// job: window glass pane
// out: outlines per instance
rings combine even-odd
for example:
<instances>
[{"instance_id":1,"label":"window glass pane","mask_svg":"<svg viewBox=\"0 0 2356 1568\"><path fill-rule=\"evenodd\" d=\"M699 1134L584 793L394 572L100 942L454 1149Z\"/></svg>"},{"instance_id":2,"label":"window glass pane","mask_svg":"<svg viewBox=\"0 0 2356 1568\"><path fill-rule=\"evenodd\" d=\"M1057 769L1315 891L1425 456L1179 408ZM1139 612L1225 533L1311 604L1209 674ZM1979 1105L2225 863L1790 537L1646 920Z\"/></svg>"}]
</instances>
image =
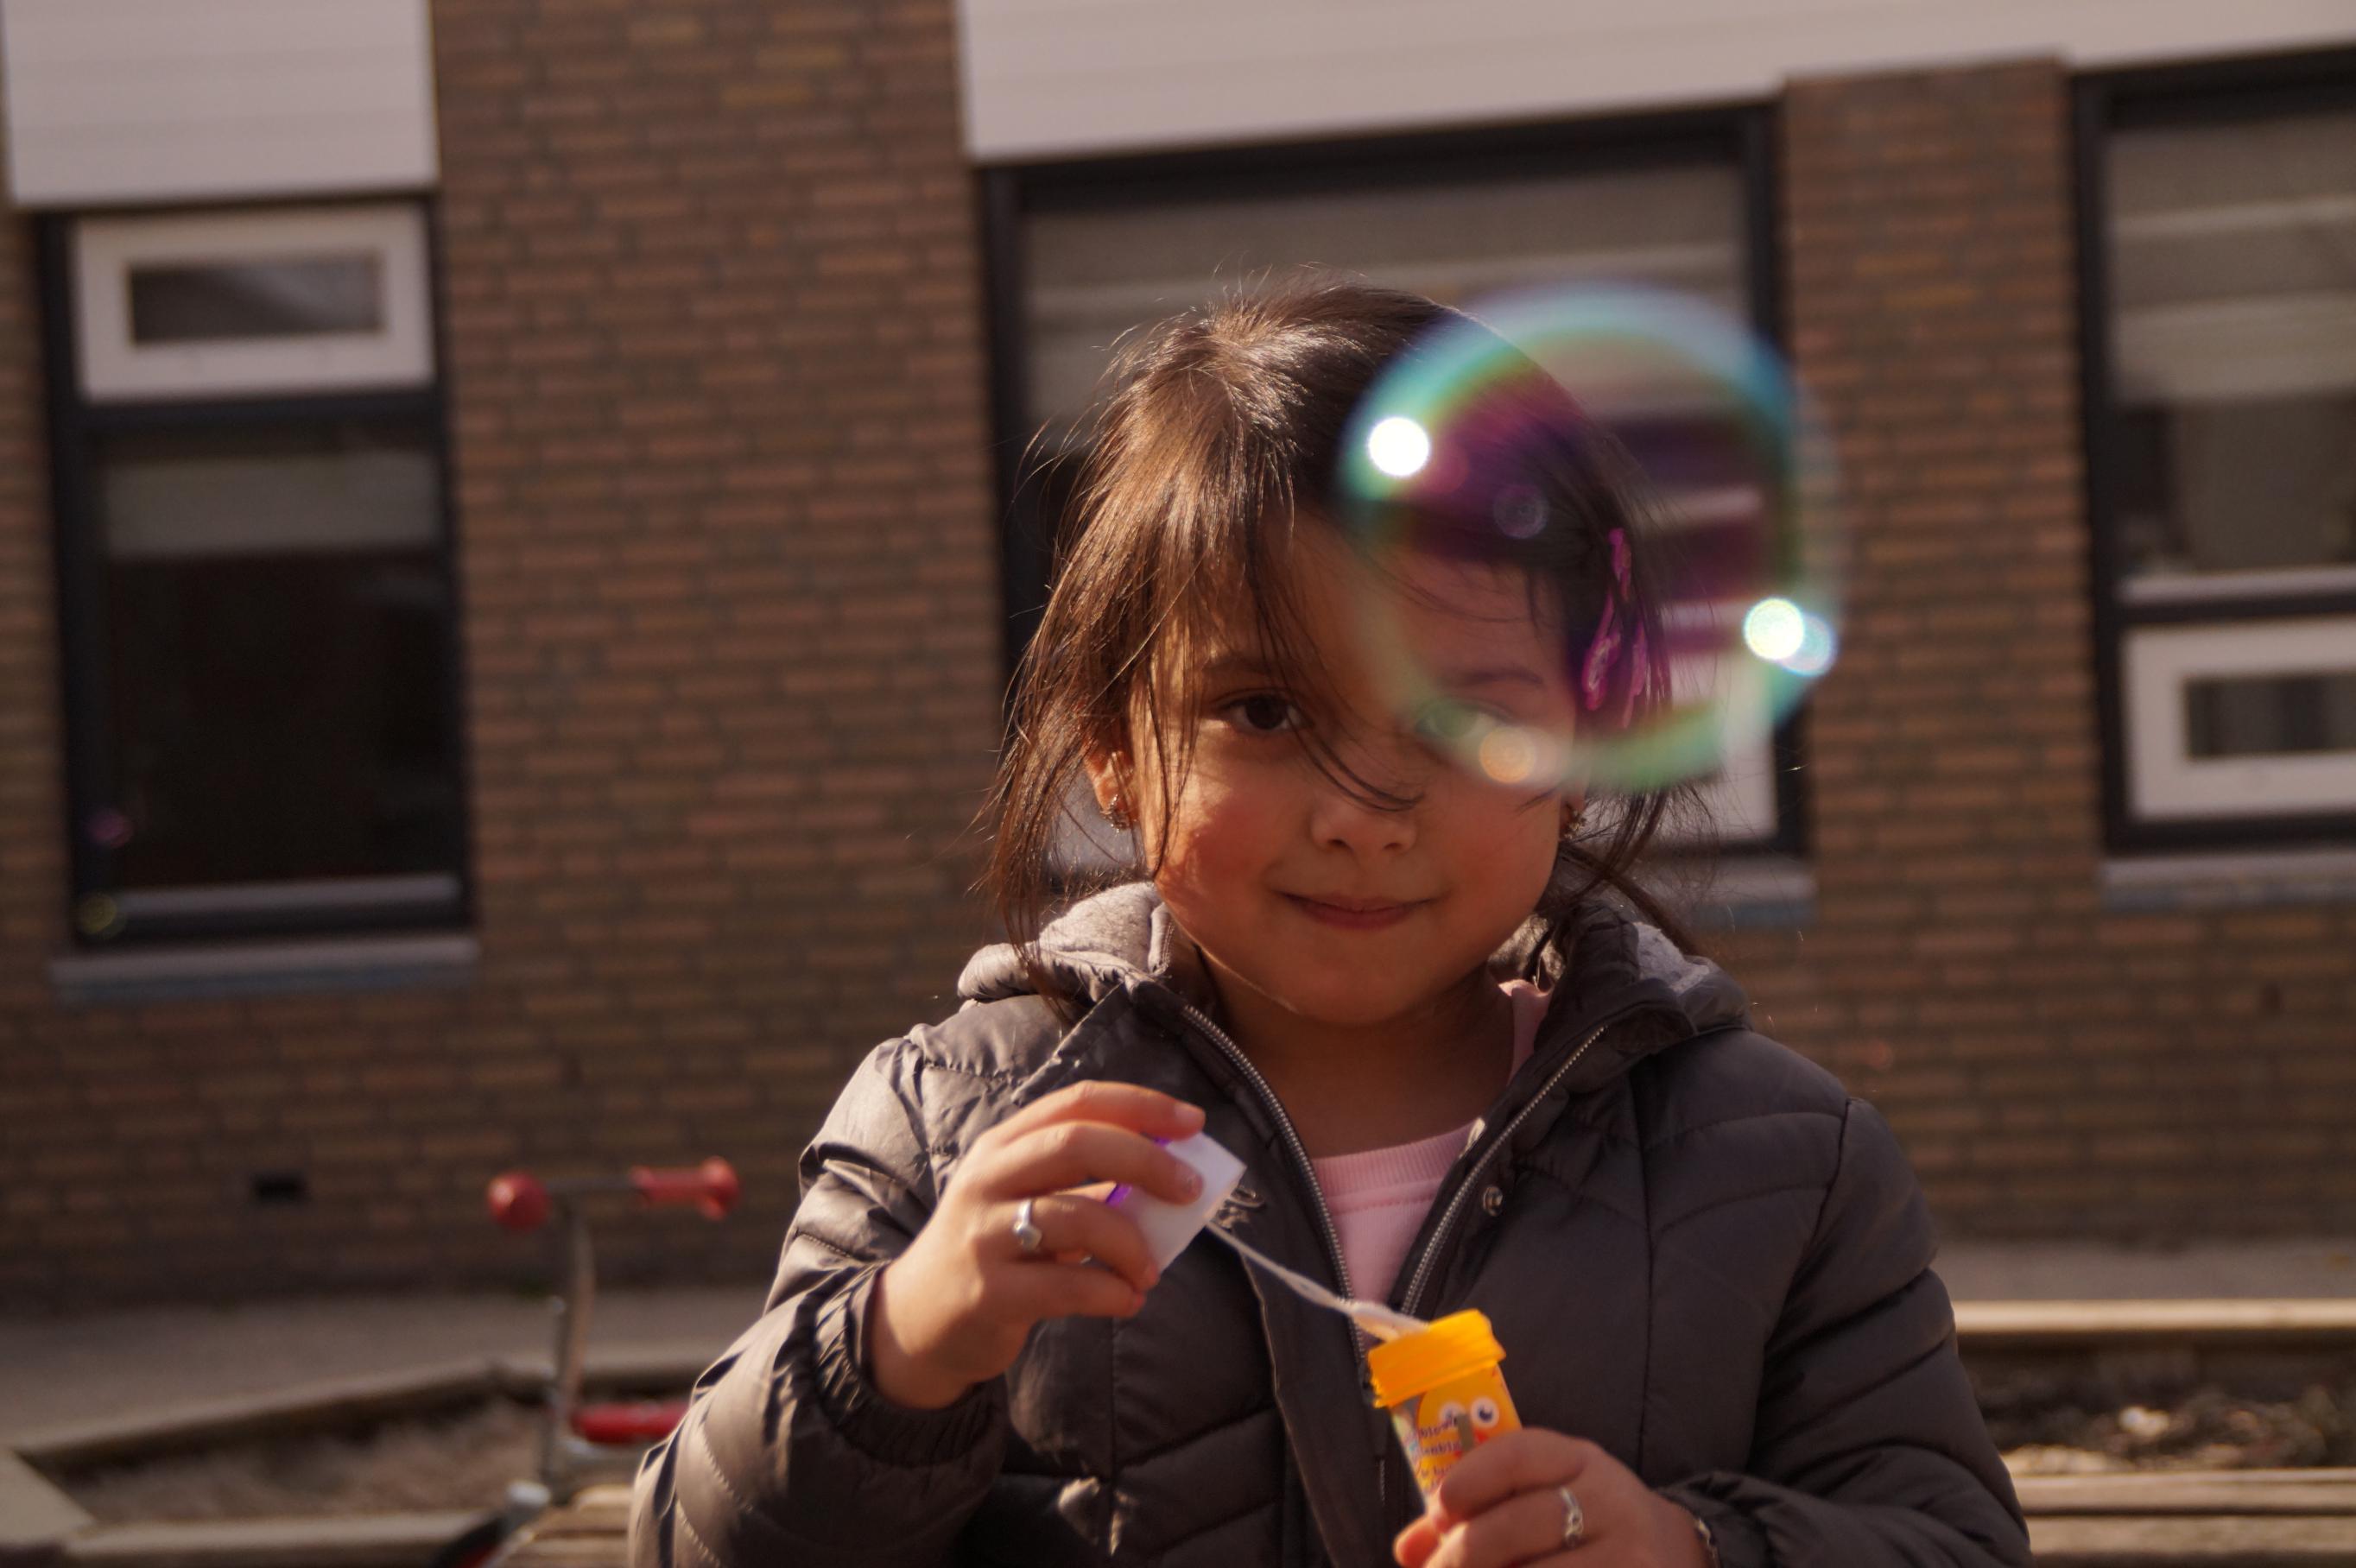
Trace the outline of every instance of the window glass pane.
<instances>
[{"instance_id":1,"label":"window glass pane","mask_svg":"<svg viewBox=\"0 0 2356 1568\"><path fill-rule=\"evenodd\" d=\"M1455 304L1505 289L1588 278L1651 283L1702 296L1740 315L1746 297L1740 174L1731 165L1708 165L1510 178L1465 177L1427 185L1373 183L1355 188L1252 196L1208 196L1034 215L1025 226L1031 420L1062 425L1087 408L1121 334L1267 274L1311 264L1336 269Z\"/></svg>"},{"instance_id":2,"label":"window glass pane","mask_svg":"<svg viewBox=\"0 0 2356 1568\"><path fill-rule=\"evenodd\" d=\"M116 797L105 820L116 886L133 890L449 870L460 805L447 716L452 601L437 540L440 521L426 430L348 424L253 432L116 434L97 443L97 492L106 538L107 713ZM381 478L387 483L354 511L338 506Z\"/></svg>"},{"instance_id":3,"label":"window glass pane","mask_svg":"<svg viewBox=\"0 0 2356 1568\"><path fill-rule=\"evenodd\" d=\"M108 555L120 560L431 547L439 537L439 466L429 435L423 429L340 423L118 436L104 442L97 478Z\"/></svg>"},{"instance_id":4,"label":"window glass pane","mask_svg":"<svg viewBox=\"0 0 2356 1568\"><path fill-rule=\"evenodd\" d=\"M134 264L128 272L132 340L141 345L382 331L384 324L382 267L376 253L359 253L315 258L212 263Z\"/></svg>"},{"instance_id":5,"label":"window glass pane","mask_svg":"<svg viewBox=\"0 0 2356 1568\"><path fill-rule=\"evenodd\" d=\"M2193 680L2184 686L2189 754L2196 758L2356 752L2356 672L2332 672Z\"/></svg>"},{"instance_id":6,"label":"window glass pane","mask_svg":"<svg viewBox=\"0 0 2356 1568\"><path fill-rule=\"evenodd\" d=\"M2356 113L2335 112L2208 125L2120 130L2108 149L2117 441L2117 537L2129 597L2153 597L2209 574L2356 567Z\"/></svg>"}]
</instances>

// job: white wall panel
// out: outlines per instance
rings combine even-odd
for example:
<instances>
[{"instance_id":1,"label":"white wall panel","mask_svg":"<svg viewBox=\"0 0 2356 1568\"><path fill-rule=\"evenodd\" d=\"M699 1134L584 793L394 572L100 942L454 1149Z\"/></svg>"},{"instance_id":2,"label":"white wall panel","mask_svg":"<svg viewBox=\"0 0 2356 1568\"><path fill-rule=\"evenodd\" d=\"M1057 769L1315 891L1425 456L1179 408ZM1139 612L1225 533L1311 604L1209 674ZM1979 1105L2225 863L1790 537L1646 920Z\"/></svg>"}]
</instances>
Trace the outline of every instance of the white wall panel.
<instances>
[{"instance_id":1,"label":"white wall panel","mask_svg":"<svg viewBox=\"0 0 2356 1568\"><path fill-rule=\"evenodd\" d=\"M11 191L19 207L81 207L421 187L435 178L434 105L426 0L0 0L0 54L4 54Z\"/></svg>"},{"instance_id":2,"label":"white wall panel","mask_svg":"<svg viewBox=\"0 0 2356 1568\"><path fill-rule=\"evenodd\" d=\"M2103 66L2356 41L2356 0L959 0L968 143L977 159L997 161L1484 123L1772 96L1788 79L2027 57L2057 57L2081 66Z\"/></svg>"}]
</instances>

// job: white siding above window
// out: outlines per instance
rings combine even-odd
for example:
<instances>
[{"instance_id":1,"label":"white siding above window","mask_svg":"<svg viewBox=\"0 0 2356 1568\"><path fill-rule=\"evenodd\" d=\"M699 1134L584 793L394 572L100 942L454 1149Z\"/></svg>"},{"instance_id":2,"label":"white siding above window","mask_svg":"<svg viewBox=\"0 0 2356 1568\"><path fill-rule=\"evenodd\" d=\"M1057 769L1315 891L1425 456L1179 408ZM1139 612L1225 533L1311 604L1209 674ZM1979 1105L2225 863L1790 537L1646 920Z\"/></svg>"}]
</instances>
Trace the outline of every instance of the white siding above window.
<instances>
[{"instance_id":1,"label":"white siding above window","mask_svg":"<svg viewBox=\"0 0 2356 1568\"><path fill-rule=\"evenodd\" d=\"M20 208L88 207L423 187L436 178L434 100L426 0L5 0L0 6L11 193Z\"/></svg>"},{"instance_id":2,"label":"white siding above window","mask_svg":"<svg viewBox=\"0 0 2356 1568\"><path fill-rule=\"evenodd\" d=\"M969 148L979 160L1009 162L1125 151L1503 122L1772 97L1790 78L2045 57L2089 67L2264 51L2356 41L2356 8L2341 0L1656 0L1647 6L1580 0L1376 0L1343 6L1281 0L959 0Z\"/></svg>"}]
</instances>

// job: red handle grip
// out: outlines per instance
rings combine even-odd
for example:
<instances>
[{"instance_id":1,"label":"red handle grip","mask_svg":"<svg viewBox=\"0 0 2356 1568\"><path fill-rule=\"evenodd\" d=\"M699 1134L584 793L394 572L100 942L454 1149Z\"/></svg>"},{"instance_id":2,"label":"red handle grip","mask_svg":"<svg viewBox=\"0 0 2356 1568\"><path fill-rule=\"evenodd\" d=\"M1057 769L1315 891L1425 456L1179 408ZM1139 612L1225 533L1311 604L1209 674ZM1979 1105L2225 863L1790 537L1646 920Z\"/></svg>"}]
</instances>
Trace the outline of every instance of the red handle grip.
<instances>
[{"instance_id":1,"label":"red handle grip","mask_svg":"<svg viewBox=\"0 0 2356 1568\"><path fill-rule=\"evenodd\" d=\"M723 1158L713 1157L694 1168L661 1169L638 1166L630 1171L630 1181L643 1207L691 1203L709 1219L717 1220L728 1213L740 1197L740 1181L732 1166Z\"/></svg>"},{"instance_id":2,"label":"red handle grip","mask_svg":"<svg viewBox=\"0 0 2356 1568\"><path fill-rule=\"evenodd\" d=\"M487 1207L496 1222L511 1232L527 1232L544 1223L551 1211L551 1197L542 1182L526 1172L515 1170L493 1179L487 1190Z\"/></svg>"}]
</instances>

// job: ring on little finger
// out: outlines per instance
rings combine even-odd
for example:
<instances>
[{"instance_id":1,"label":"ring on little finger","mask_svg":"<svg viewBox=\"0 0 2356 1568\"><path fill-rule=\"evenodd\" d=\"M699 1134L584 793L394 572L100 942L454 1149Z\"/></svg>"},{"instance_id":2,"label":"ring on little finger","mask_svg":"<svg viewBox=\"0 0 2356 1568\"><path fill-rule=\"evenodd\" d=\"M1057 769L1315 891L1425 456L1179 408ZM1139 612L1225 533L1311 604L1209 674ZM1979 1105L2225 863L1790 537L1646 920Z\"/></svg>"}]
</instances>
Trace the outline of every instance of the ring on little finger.
<instances>
[{"instance_id":1,"label":"ring on little finger","mask_svg":"<svg viewBox=\"0 0 2356 1568\"><path fill-rule=\"evenodd\" d=\"M1019 1249L1026 1254L1035 1254L1041 1248L1044 1238L1042 1232L1035 1222L1033 1213L1035 1200L1025 1198L1018 1206L1012 1227L1012 1233Z\"/></svg>"},{"instance_id":2,"label":"ring on little finger","mask_svg":"<svg viewBox=\"0 0 2356 1568\"><path fill-rule=\"evenodd\" d=\"M1559 1544L1562 1549L1574 1549L1583 1544L1584 1520L1583 1509L1578 1499L1569 1487L1564 1486L1558 1488L1558 1496L1563 1505L1565 1517Z\"/></svg>"}]
</instances>

